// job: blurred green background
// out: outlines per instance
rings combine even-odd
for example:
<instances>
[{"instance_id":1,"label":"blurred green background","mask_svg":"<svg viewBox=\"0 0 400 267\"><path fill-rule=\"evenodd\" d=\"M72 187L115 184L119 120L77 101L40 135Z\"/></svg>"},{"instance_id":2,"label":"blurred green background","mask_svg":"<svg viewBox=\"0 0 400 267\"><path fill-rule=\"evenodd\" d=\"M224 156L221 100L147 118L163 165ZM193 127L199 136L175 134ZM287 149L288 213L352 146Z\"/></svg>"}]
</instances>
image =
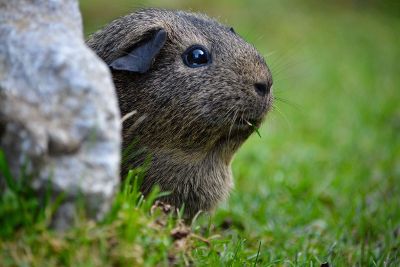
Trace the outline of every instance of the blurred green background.
<instances>
[{"instance_id":1,"label":"blurred green background","mask_svg":"<svg viewBox=\"0 0 400 267\"><path fill-rule=\"evenodd\" d=\"M291 263L328 260L338 265L363 264L369 265L400 264L400 137L400 8L399 1L237 1L219 0L209 1L177 0L129 1L125 0L97 1L81 0L86 35L93 32L113 19L141 7L162 7L203 12L234 28L237 33L256 46L265 57L272 70L274 78L274 93L277 98L275 106L261 130L261 139L254 134L240 150L233 163L236 187L228 202L221 205L214 217L216 224L228 221L245 240L249 250L256 251L261 240L261 255L266 263L285 258ZM283 260L278 264L289 264Z\"/></svg>"}]
</instances>

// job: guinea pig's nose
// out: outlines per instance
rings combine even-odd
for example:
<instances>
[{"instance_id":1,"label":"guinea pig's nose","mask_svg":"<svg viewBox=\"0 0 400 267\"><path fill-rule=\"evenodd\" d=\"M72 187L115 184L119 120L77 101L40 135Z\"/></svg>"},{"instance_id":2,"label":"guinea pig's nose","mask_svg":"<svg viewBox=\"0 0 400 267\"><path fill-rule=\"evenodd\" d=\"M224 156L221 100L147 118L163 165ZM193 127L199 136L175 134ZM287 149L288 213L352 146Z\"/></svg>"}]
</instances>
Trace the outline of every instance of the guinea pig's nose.
<instances>
[{"instance_id":1,"label":"guinea pig's nose","mask_svg":"<svg viewBox=\"0 0 400 267\"><path fill-rule=\"evenodd\" d=\"M261 83L256 83L254 84L255 90L257 93L259 95L263 97L267 94L269 94L270 90L270 86L263 82Z\"/></svg>"}]
</instances>

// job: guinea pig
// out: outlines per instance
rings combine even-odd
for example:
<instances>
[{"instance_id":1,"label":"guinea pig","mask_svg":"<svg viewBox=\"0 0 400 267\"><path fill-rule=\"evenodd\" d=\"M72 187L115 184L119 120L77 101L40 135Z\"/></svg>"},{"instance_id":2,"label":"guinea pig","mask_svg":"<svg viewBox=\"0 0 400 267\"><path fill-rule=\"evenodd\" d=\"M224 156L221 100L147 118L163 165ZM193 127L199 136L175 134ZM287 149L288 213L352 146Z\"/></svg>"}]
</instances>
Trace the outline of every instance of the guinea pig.
<instances>
[{"instance_id":1,"label":"guinea pig","mask_svg":"<svg viewBox=\"0 0 400 267\"><path fill-rule=\"evenodd\" d=\"M130 169L141 165L149 159L147 170L140 188L145 195L149 193L153 186L158 185L162 191L171 192L162 200L178 208L184 206L184 214L189 218L193 217L197 212L213 210L219 202L227 197L233 185L231 166L232 157L241 145L262 122L273 102L271 73L264 59L257 50L243 39L232 29L202 14L160 9L143 9L117 19L89 37L87 43L110 67L117 92L122 116L135 113L123 122L123 148L125 152L134 142L133 157L129 157L122 165L123 175Z\"/></svg>"}]
</instances>

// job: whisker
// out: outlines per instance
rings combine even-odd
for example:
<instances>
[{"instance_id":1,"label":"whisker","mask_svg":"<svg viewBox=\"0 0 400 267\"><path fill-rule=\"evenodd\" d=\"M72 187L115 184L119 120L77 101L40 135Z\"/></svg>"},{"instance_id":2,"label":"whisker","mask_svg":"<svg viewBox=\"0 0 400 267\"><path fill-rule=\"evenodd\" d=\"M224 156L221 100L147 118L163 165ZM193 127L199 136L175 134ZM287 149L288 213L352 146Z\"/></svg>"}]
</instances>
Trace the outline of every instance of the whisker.
<instances>
[{"instance_id":1,"label":"whisker","mask_svg":"<svg viewBox=\"0 0 400 267\"><path fill-rule=\"evenodd\" d=\"M290 130L292 130L292 126L286 115L275 105L273 105L272 108L277 111L280 116L281 114L281 116L285 121Z\"/></svg>"},{"instance_id":2,"label":"whisker","mask_svg":"<svg viewBox=\"0 0 400 267\"><path fill-rule=\"evenodd\" d=\"M275 100L288 105L294 108L299 111L302 111L302 106L292 101L276 96L274 96L274 100Z\"/></svg>"},{"instance_id":3,"label":"whisker","mask_svg":"<svg viewBox=\"0 0 400 267\"><path fill-rule=\"evenodd\" d=\"M237 116L237 115L239 111L240 110L236 110L234 114L232 122L229 130L227 142L229 147L230 138L232 129L235 123Z\"/></svg>"}]
</instances>

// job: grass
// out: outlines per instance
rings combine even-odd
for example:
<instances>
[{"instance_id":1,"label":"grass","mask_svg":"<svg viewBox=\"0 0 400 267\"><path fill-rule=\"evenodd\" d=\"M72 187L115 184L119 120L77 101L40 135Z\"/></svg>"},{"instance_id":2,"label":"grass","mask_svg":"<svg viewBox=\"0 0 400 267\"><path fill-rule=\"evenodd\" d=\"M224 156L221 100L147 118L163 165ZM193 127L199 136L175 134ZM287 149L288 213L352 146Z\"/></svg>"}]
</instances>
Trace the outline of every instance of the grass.
<instances>
[{"instance_id":1,"label":"grass","mask_svg":"<svg viewBox=\"0 0 400 267\"><path fill-rule=\"evenodd\" d=\"M145 5L201 10L231 25L264 54L274 73L274 93L280 100L260 130L261 140L255 133L244 145L233 162L236 188L227 202L222 204L214 214L201 216L187 230L179 221L160 211L150 214L151 202L158 192L146 200L141 200L139 192L129 184L122 188L105 220L95 223L81 216L76 227L59 235L47 229L49 217L54 209L50 204L42 208L31 192L22 185L1 195L0 210L0 266L49 266L53 265L76 266L146 266L176 264L183 265L192 263L197 266L319 266L326 262L333 266L400 266L400 95L399 91L400 77L400 20L397 6L388 1L377 4L309 1L305 4L297 1L173 1L167 2L145 1L131 2L122 0L110 2L101 0L95 7L90 1L81 1L87 34L116 16L124 14L134 7Z\"/></svg>"}]
</instances>

